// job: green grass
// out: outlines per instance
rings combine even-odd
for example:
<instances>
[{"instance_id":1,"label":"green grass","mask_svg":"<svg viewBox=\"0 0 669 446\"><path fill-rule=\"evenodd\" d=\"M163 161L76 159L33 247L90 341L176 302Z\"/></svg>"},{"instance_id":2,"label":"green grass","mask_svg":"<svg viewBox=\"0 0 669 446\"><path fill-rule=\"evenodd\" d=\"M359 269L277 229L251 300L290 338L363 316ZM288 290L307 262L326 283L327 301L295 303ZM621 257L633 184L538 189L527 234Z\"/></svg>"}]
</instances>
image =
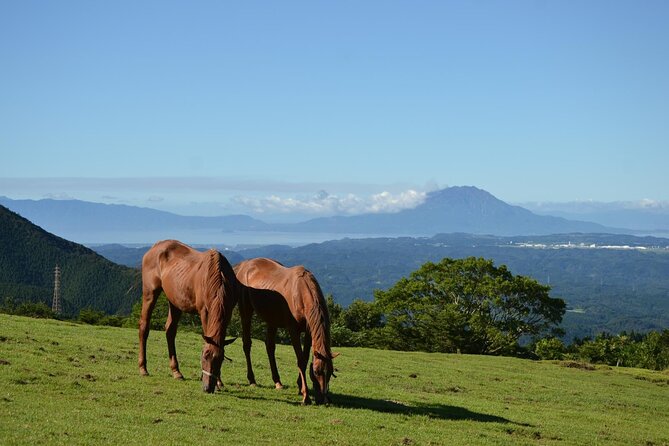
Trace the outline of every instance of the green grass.
<instances>
[{"instance_id":1,"label":"green grass","mask_svg":"<svg viewBox=\"0 0 669 446\"><path fill-rule=\"evenodd\" d=\"M204 394L199 383L201 340L195 333L178 333L177 348L185 381L171 379L164 333L152 331L148 346L149 377L139 377L137 366L137 330L77 325L71 323L0 315L0 444L232 444L365 445L496 444L669 445L669 373L599 367L589 370L574 364L530 361L512 358L396 352L349 348L335 349L342 354L335 361L338 377L331 382L334 403L330 406L300 406L295 384L295 361L291 347L278 346L276 356L286 390L274 390L262 341L254 341L254 365L259 387L247 387L245 366L240 340L225 351L234 361L223 366L224 389L214 394Z\"/></svg>"}]
</instances>

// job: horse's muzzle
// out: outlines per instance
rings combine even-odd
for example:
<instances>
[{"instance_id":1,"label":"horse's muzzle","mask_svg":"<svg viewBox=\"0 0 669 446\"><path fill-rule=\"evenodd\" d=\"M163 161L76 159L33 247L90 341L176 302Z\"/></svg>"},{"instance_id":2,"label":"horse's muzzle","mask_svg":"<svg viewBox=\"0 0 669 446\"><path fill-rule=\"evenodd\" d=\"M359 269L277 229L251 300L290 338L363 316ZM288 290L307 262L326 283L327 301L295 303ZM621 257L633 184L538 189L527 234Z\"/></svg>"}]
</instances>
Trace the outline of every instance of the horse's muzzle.
<instances>
[{"instance_id":1,"label":"horse's muzzle","mask_svg":"<svg viewBox=\"0 0 669 446\"><path fill-rule=\"evenodd\" d=\"M209 372L202 370L202 388L204 392L208 393L212 393L216 390L219 379L217 376Z\"/></svg>"}]
</instances>

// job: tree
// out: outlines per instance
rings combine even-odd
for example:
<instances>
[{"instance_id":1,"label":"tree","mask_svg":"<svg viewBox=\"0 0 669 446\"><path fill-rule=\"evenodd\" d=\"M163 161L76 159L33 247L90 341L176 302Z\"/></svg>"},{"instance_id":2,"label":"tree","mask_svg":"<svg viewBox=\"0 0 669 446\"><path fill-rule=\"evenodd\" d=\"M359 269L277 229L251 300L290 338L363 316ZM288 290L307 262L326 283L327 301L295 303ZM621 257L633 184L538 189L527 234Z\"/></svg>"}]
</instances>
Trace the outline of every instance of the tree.
<instances>
[{"instance_id":1,"label":"tree","mask_svg":"<svg viewBox=\"0 0 669 446\"><path fill-rule=\"evenodd\" d=\"M161 293L157 300L151 315L150 330L164 330L169 310L169 305L165 294ZM184 330L201 332L201 322L198 314L192 314L183 312L178 325L179 330ZM125 327L136 328L138 325L142 309L142 299L140 299L133 304L131 313L123 324Z\"/></svg>"},{"instance_id":2,"label":"tree","mask_svg":"<svg viewBox=\"0 0 669 446\"><path fill-rule=\"evenodd\" d=\"M99 324L101 320L105 317L105 313L102 311L94 309L90 307L85 307L80 310L78 318L79 321L85 323L93 325Z\"/></svg>"},{"instance_id":3,"label":"tree","mask_svg":"<svg viewBox=\"0 0 669 446\"><path fill-rule=\"evenodd\" d=\"M56 315L48 305L42 302L24 302L15 306L11 314L36 318L56 318Z\"/></svg>"},{"instance_id":4,"label":"tree","mask_svg":"<svg viewBox=\"0 0 669 446\"><path fill-rule=\"evenodd\" d=\"M566 347L560 339L553 337L549 337L547 338L543 338L537 341L534 348L535 354L542 360L562 360L566 351Z\"/></svg>"},{"instance_id":5,"label":"tree","mask_svg":"<svg viewBox=\"0 0 669 446\"><path fill-rule=\"evenodd\" d=\"M358 342L358 338L355 333L346 326L344 320L345 311L342 305L335 302L334 298L330 293L326 297L326 302L330 323L330 330L331 342L333 346L356 346Z\"/></svg>"},{"instance_id":6,"label":"tree","mask_svg":"<svg viewBox=\"0 0 669 446\"><path fill-rule=\"evenodd\" d=\"M375 295L376 301L385 314L389 347L407 350L416 350L489 354L509 354L517 351L519 339L524 336L540 336L561 322L565 309L564 300L549 297L550 288L524 276L514 276L505 266L495 267L492 260L471 257L464 259L445 258L438 263L428 262L386 291L376 290Z\"/></svg>"},{"instance_id":7,"label":"tree","mask_svg":"<svg viewBox=\"0 0 669 446\"><path fill-rule=\"evenodd\" d=\"M654 370L664 370L669 368L669 329L666 329L661 332L652 331L648 333L640 344L638 351L638 361L637 366Z\"/></svg>"},{"instance_id":8,"label":"tree","mask_svg":"<svg viewBox=\"0 0 669 446\"><path fill-rule=\"evenodd\" d=\"M360 299L356 299L344 310L341 316L344 325L351 330L355 332L359 332L381 327L382 325L382 312L378 306L373 302L367 302Z\"/></svg>"}]
</instances>

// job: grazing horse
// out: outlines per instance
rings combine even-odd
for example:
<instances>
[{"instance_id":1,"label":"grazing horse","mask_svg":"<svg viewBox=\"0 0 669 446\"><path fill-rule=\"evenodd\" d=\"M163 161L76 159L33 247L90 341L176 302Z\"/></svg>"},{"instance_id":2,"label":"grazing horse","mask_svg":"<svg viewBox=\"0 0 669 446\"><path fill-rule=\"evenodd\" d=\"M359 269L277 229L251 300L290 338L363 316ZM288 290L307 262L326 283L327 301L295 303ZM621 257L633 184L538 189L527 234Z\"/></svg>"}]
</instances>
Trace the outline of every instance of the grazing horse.
<instances>
[{"instance_id":1,"label":"grazing horse","mask_svg":"<svg viewBox=\"0 0 669 446\"><path fill-rule=\"evenodd\" d=\"M278 327L287 329L296 355L299 372L298 381L298 391L302 396L302 404L310 404L310 400L305 375L311 347L314 355L310 370L317 405L329 402L329 381L334 371L332 359L337 355L330 351L330 323L326 303L319 285L312 273L301 266L287 268L272 259L258 258L240 262L234 269L238 279L245 287L241 295L239 307L242 325L243 339L243 347L247 364L247 377L250 385L256 384L250 357L251 347L251 319L254 311L267 324L266 347L273 379L277 388L283 388L276 365L275 354L275 338ZM301 332L305 333L303 348L300 341Z\"/></svg>"},{"instance_id":2,"label":"grazing horse","mask_svg":"<svg viewBox=\"0 0 669 446\"><path fill-rule=\"evenodd\" d=\"M139 322L139 369L141 375L148 375L146 364L146 342L148 338L151 314L161 291L165 292L169 305L169 312L165 328L172 374L175 379L183 379L178 364L175 347L175 339L178 322L183 312L199 314L202 324L204 343L201 359L203 391L210 393L221 386L220 375L221 364L224 358L224 347L235 339L225 341L225 334L240 288L232 267L224 256L217 251L212 249L206 252L200 252L178 241L168 240L156 243L143 257L142 268L143 295L141 316Z\"/></svg>"}]
</instances>

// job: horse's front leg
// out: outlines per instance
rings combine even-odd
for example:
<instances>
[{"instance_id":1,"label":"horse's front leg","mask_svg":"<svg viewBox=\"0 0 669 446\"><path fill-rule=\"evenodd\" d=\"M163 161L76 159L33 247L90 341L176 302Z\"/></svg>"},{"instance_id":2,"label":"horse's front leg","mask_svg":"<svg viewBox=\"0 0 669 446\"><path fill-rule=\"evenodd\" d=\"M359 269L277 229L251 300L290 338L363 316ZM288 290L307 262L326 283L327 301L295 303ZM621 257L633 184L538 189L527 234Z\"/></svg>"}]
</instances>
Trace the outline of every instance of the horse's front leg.
<instances>
[{"instance_id":1,"label":"horse's front leg","mask_svg":"<svg viewBox=\"0 0 669 446\"><path fill-rule=\"evenodd\" d=\"M309 358L311 346L311 336L308 330L305 332L302 356L305 362L305 366L308 365ZM303 374L298 373L297 379L298 393L302 393L298 390L301 389L302 383ZM305 379L304 385L307 386L306 379ZM304 376L306 378L306 370Z\"/></svg>"},{"instance_id":2,"label":"horse's front leg","mask_svg":"<svg viewBox=\"0 0 669 446\"><path fill-rule=\"evenodd\" d=\"M139 323L139 348L138 363L140 375L147 376L148 372L146 365L146 345L149 334L151 315L158 297L161 291L160 289L154 290L146 289L143 291L142 302L142 308Z\"/></svg>"},{"instance_id":3,"label":"horse's front leg","mask_svg":"<svg viewBox=\"0 0 669 446\"><path fill-rule=\"evenodd\" d=\"M275 389L283 389L283 385L281 382L278 370L276 363L275 353L276 345L276 341L277 327L271 325L267 322L266 340L265 344L273 380L275 384Z\"/></svg>"},{"instance_id":4,"label":"horse's front leg","mask_svg":"<svg viewBox=\"0 0 669 446\"><path fill-rule=\"evenodd\" d=\"M167 342L170 362L170 366L174 378L177 379L182 380L183 376L180 371L176 354L175 341L178 323L183 312L169 302L169 311L165 327L166 338Z\"/></svg>"},{"instance_id":5,"label":"horse's front leg","mask_svg":"<svg viewBox=\"0 0 669 446\"><path fill-rule=\"evenodd\" d=\"M300 340L300 332L294 327L289 329L291 338L291 342L293 346L297 360L297 364L299 372L298 383L301 379L302 386L301 384L299 391L302 396L302 405L312 404L309 396L307 383L305 375L307 359L303 357L303 352Z\"/></svg>"}]
</instances>

